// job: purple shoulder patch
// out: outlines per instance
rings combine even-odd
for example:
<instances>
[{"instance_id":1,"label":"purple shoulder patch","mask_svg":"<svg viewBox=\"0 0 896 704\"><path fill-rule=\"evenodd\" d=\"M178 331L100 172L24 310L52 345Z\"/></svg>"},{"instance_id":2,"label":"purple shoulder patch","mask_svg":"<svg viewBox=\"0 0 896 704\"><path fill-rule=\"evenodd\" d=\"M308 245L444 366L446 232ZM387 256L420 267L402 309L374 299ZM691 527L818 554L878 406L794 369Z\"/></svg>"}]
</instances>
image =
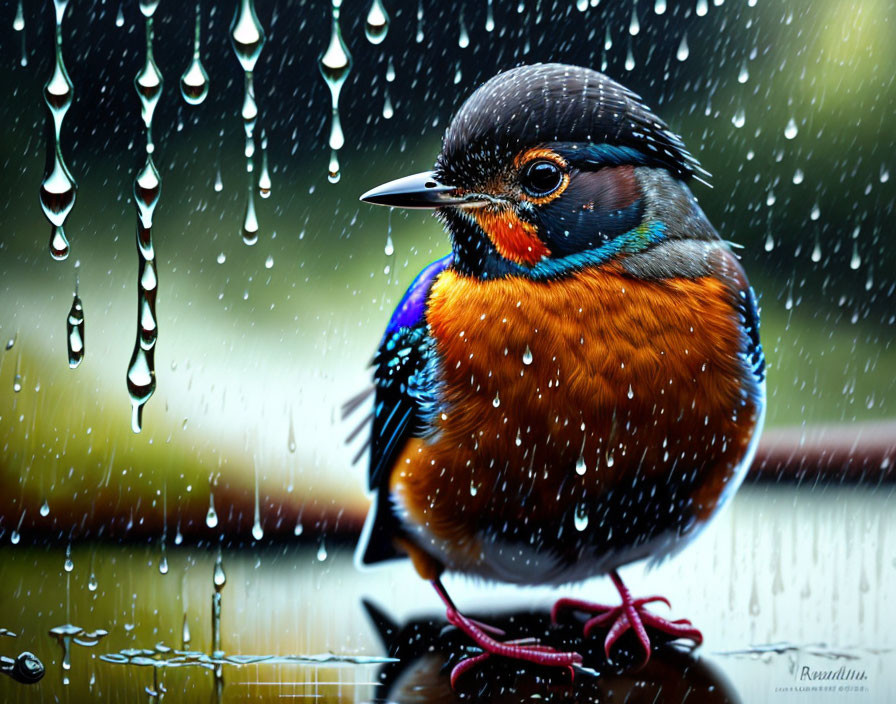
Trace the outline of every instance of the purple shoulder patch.
<instances>
[{"instance_id":1,"label":"purple shoulder patch","mask_svg":"<svg viewBox=\"0 0 896 704\"><path fill-rule=\"evenodd\" d=\"M402 298L392 315L383 338L387 338L403 327L414 327L423 319L428 295L437 276L453 263L453 253L431 263L418 274Z\"/></svg>"}]
</instances>

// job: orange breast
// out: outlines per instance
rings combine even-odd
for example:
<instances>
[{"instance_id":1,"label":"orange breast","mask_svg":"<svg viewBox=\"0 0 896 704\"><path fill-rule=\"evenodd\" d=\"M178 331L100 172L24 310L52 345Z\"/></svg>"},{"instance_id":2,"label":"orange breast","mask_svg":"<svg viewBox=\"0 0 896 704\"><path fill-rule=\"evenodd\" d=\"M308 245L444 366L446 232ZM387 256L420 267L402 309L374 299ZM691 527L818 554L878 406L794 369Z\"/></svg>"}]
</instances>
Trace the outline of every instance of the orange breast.
<instances>
[{"instance_id":1,"label":"orange breast","mask_svg":"<svg viewBox=\"0 0 896 704\"><path fill-rule=\"evenodd\" d=\"M483 536L498 530L538 549L569 552L570 561L581 555L581 540L604 541L607 549L619 550L708 518L744 453L757 421L758 408L743 392L742 336L729 287L712 277L645 281L606 267L582 272L564 280L544 283L518 278L482 281L448 270L439 277L430 296L428 318L440 358L442 407L434 436L409 445L394 467L392 488L407 512L408 522L424 527L426 536L440 545L444 564L470 570L484 557ZM689 513L676 522L663 515L638 516L639 506L662 515L664 491L669 492L666 513ZM592 530L574 530L569 522L575 508L592 521ZM596 535L598 521L625 524L605 527Z\"/></svg>"}]
</instances>

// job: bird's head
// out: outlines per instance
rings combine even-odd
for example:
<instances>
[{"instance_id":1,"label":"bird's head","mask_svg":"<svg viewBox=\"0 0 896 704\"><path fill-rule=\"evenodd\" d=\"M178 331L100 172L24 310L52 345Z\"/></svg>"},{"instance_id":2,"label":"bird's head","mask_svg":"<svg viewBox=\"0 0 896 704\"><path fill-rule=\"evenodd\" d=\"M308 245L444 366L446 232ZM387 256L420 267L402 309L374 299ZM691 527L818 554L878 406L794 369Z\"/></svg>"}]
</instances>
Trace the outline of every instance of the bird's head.
<instances>
[{"instance_id":1,"label":"bird's head","mask_svg":"<svg viewBox=\"0 0 896 704\"><path fill-rule=\"evenodd\" d=\"M469 275L492 277L513 274L547 279L647 249L663 239L694 237L706 240L716 236L710 225L693 222L698 209L685 181L704 173L678 137L629 90L602 74L590 69L559 64L538 64L511 69L487 81L468 98L449 126L434 170L393 181L363 194L362 200L395 207L434 208L452 234L456 266Z\"/></svg>"}]
</instances>

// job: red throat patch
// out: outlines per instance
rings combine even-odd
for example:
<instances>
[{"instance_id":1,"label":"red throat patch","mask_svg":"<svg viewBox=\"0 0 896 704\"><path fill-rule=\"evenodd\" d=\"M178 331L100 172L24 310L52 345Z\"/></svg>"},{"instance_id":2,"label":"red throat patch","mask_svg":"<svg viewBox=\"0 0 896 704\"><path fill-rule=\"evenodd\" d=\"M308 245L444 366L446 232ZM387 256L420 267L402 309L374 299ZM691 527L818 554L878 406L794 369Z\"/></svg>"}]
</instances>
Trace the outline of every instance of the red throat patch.
<instances>
[{"instance_id":1,"label":"red throat patch","mask_svg":"<svg viewBox=\"0 0 896 704\"><path fill-rule=\"evenodd\" d=\"M516 263L531 266L536 264L544 257L550 255L550 250L537 236L534 225L519 219L512 208L506 208L496 211L485 208L480 208L469 211L479 226L487 235L501 256Z\"/></svg>"}]
</instances>

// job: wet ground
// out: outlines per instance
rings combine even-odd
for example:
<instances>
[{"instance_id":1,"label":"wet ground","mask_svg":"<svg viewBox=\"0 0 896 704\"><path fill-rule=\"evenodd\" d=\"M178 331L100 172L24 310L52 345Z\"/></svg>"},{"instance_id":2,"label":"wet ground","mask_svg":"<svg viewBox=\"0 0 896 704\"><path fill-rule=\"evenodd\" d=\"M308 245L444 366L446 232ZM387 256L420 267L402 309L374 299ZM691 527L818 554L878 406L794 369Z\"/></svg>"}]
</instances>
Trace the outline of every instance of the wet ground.
<instances>
[{"instance_id":1,"label":"wet ground","mask_svg":"<svg viewBox=\"0 0 896 704\"><path fill-rule=\"evenodd\" d=\"M0 625L17 636L0 635L0 657L32 651L47 668L43 680L28 686L0 676L0 702L148 701L160 695L170 702L319 700L324 701L453 701L460 695L448 685L448 672L467 644L454 630L445 628L437 596L403 563L365 574L355 571L349 545L312 542L253 550L222 549L218 569L216 546L169 547L166 574L161 574L159 545L75 544L67 557L64 538L54 546L3 543L0 553ZM690 617L703 631L706 643L693 654L670 646L659 647L647 669L620 673L600 656L599 644L581 641L576 622L551 630L546 611L559 593L614 603L613 588L605 578L559 591L508 588L449 578L447 585L459 606L517 635L534 634L559 647L568 644L592 653L572 683L563 672L519 671L500 661L491 661L462 681L459 693L486 701L522 701L540 697L555 701L738 701L887 702L896 697L896 523L889 489L753 488L743 491L709 531L678 557L648 572L637 566L622 572L634 594L663 593L672 600L672 617ZM220 601L217 641L213 624L216 598Z\"/></svg>"}]
</instances>

